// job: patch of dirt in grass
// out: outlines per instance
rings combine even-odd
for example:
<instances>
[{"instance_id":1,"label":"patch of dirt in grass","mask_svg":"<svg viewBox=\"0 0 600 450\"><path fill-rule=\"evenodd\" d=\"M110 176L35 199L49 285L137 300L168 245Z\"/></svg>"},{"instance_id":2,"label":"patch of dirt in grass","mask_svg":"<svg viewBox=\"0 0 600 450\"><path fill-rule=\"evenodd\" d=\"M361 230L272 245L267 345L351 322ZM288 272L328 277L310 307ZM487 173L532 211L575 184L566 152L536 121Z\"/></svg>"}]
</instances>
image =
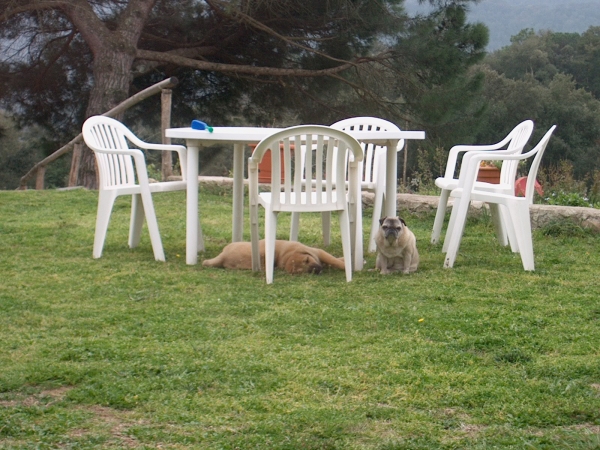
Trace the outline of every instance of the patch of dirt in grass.
<instances>
[{"instance_id":1,"label":"patch of dirt in grass","mask_svg":"<svg viewBox=\"0 0 600 450\"><path fill-rule=\"evenodd\" d=\"M21 402L17 400L0 400L0 407L13 407L17 406L21 404Z\"/></svg>"},{"instance_id":2,"label":"patch of dirt in grass","mask_svg":"<svg viewBox=\"0 0 600 450\"><path fill-rule=\"evenodd\" d=\"M135 448L140 445L136 438L127 435L127 431L132 425L142 423L142 421L136 421L131 418L129 413L119 411L106 407L94 405L90 406L80 407L81 410L92 413L93 417L91 420L91 429L104 429L108 428L111 437L118 442L120 446L128 448ZM93 433L88 429L75 429L70 432L70 436L76 438L81 438Z\"/></svg>"},{"instance_id":3,"label":"patch of dirt in grass","mask_svg":"<svg viewBox=\"0 0 600 450\"><path fill-rule=\"evenodd\" d=\"M115 410L111 408L94 405L92 406L75 406L77 410L85 412L92 415L88 427L72 429L69 433L69 438L82 439L100 433L108 433L119 448L135 448L141 445L138 441L127 434L127 430L132 426L144 423L140 420L136 420L131 417L131 413ZM64 399L67 394L74 387L64 386L58 388L46 390L30 395L17 395L13 398L5 400L0 400L0 407L12 408L21 407L47 407Z\"/></svg>"},{"instance_id":4,"label":"patch of dirt in grass","mask_svg":"<svg viewBox=\"0 0 600 450\"><path fill-rule=\"evenodd\" d=\"M469 415L462 411L451 408L447 408L438 412L438 415L443 425L451 433L444 439L450 442L467 438L474 438L489 427L471 423L471 418Z\"/></svg>"},{"instance_id":5,"label":"patch of dirt in grass","mask_svg":"<svg viewBox=\"0 0 600 450\"><path fill-rule=\"evenodd\" d=\"M600 427L599 425L587 424L579 424L571 427L569 428L577 430L589 431L589 435L590 434L596 435L596 434L600 435Z\"/></svg>"},{"instance_id":6,"label":"patch of dirt in grass","mask_svg":"<svg viewBox=\"0 0 600 450\"><path fill-rule=\"evenodd\" d=\"M486 429L488 427L481 425L477 425L471 424L461 423L459 430L464 434L470 437L472 437L478 434L482 431Z\"/></svg>"},{"instance_id":7,"label":"patch of dirt in grass","mask_svg":"<svg viewBox=\"0 0 600 450\"><path fill-rule=\"evenodd\" d=\"M582 435L600 435L600 426L592 424L579 424L577 425L566 426L562 426L551 428L537 429L529 429L528 434L538 437L551 436L555 435L555 434L567 431L573 432L574 431L581 432Z\"/></svg>"},{"instance_id":8,"label":"patch of dirt in grass","mask_svg":"<svg viewBox=\"0 0 600 450\"><path fill-rule=\"evenodd\" d=\"M58 388L42 391L38 393L26 396L22 396L9 400L0 400L0 406L5 407L16 407L21 406L30 407L43 405L46 406L61 401L72 388L73 387L64 386ZM41 401L48 399L50 401Z\"/></svg>"},{"instance_id":9,"label":"patch of dirt in grass","mask_svg":"<svg viewBox=\"0 0 600 450\"><path fill-rule=\"evenodd\" d=\"M383 421L375 420L377 421L369 420L348 429L348 431L352 436L356 436L357 441L366 447L373 442L393 443L401 441L406 437L403 433L399 431L398 426L392 421L385 420Z\"/></svg>"}]
</instances>

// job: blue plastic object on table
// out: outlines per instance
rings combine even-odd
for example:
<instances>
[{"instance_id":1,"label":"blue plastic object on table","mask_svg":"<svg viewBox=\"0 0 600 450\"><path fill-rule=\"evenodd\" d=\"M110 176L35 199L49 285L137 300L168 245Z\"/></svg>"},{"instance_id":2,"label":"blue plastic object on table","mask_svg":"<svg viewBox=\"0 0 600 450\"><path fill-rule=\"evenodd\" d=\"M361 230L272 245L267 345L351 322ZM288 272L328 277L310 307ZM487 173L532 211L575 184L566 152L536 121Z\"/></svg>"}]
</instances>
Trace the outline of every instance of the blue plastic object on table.
<instances>
[{"instance_id":1,"label":"blue plastic object on table","mask_svg":"<svg viewBox=\"0 0 600 450\"><path fill-rule=\"evenodd\" d=\"M213 132L213 128L205 123L199 120L193 120L191 124L191 128L197 130L206 130L211 133Z\"/></svg>"}]
</instances>

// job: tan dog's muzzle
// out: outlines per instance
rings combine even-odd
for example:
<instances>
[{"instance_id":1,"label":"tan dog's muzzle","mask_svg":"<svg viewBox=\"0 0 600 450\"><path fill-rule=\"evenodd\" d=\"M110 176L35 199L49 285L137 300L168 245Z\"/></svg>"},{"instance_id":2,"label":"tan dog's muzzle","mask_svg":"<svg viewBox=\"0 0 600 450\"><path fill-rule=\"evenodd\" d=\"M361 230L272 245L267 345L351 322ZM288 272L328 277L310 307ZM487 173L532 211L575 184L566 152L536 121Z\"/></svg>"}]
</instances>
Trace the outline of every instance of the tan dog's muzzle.
<instances>
[{"instance_id":1,"label":"tan dog's muzzle","mask_svg":"<svg viewBox=\"0 0 600 450\"><path fill-rule=\"evenodd\" d=\"M310 265L308 269L308 273L315 274L320 274L322 271L322 266L317 264L312 264L314 265Z\"/></svg>"}]
</instances>

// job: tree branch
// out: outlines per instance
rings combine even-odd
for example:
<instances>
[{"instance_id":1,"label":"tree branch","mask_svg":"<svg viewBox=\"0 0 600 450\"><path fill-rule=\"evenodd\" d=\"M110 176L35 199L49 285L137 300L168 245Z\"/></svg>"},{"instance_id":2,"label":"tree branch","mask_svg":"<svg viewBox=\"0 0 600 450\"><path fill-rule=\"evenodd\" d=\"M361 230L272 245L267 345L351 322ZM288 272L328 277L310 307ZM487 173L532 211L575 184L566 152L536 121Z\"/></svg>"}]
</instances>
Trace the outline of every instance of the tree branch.
<instances>
[{"instance_id":1,"label":"tree branch","mask_svg":"<svg viewBox=\"0 0 600 450\"><path fill-rule=\"evenodd\" d=\"M262 31L287 43L292 46L294 46L306 51L336 62L348 63L348 61L339 59L299 43L294 39L282 35L263 23L244 13L240 10L234 10L233 15L242 18L242 21L256 29ZM215 3L225 3L220 0L206 0L209 5L215 9L217 8Z\"/></svg>"},{"instance_id":2,"label":"tree branch","mask_svg":"<svg viewBox=\"0 0 600 450\"><path fill-rule=\"evenodd\" d=\"M247 65L242 65L215 63L187 58L169 53L165 53L139 49L137 51L137 58L152 61L157 61L202 70L229 73L233 73L248 74L256 76L288 76L307 77L326 76L338 73L367 61L366 59L348 62L332 68L317 70L296 69L282 68L259 67Z\"/></svg>"},{"instance_id":3,"label":"tree branch","mask_svg":"<svg viewBox=\"0 0 600 450\"><path fill-rule=\"evenodd\" d=\"M37 11L45 9L58 9L68 4L68 2L64 0L57 0L35 1L36 0L27 2L22 1L16 2L18 1L9 2L9 4L4 7L4 11L0 16L0 21L7 21L17 15L28 12Z\"/></svg>"}]
</instances>

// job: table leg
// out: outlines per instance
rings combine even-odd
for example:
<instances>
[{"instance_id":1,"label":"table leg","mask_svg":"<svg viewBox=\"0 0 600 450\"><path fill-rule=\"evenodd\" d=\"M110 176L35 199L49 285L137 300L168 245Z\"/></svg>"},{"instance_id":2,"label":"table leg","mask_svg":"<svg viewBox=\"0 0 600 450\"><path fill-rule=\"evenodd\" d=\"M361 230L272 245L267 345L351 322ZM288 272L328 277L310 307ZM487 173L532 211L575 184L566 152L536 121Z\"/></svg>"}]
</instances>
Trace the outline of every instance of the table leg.
<instances>
[{"instance_id":1,"label":"table leg","mask_svg":"<svg viewBox=\"0 0 600 450\"><path fill-rule=\"evenodd\" d=\"M386 154L386 183L384 212L384 216L391 217L395 217L397 214L397 168L397 142L395 143L388 142Z\"/></svg>"},{"instance_id":2,"label":"table leg","mask_svg":"<svg viewBox=\"0 0 600 450\"><path fill-rule=\"evenodd\" d=\"M349 189L353 192L354 200L353 211L350 212L354 216L354 220L351 223L353 224L351 232L351 237L352 241L354 262L353 261L354 271L359 271L363 269L364 263L363 235L362 224L362 195L360 183L356 183L358 177L352 177Z\"/></svg>"},{"instance_id":3,"label":"table leg","mask_svg":"<svg viewBox=\"0 0 600 450\"><path fill-rule=\"evenodd\" d=\"M242 241L243 237L244 200L244 154L245 144L234 144L233 167L233 205L232 218L232 242L237 242Z\"/></svg>"},{"instance_id":4,"label":"table leg","mask_svg":"<svg viewBox=\"0 0 600 450\"><path fill-rule=\"evenodd\" d=\"M187 146L187 180L186 203L186 263L190 265L197 264L198 258L198 231L199 227L198 208L198 174L199 152L199 147L195 146Z\"/></svg>"}]
</instances>

